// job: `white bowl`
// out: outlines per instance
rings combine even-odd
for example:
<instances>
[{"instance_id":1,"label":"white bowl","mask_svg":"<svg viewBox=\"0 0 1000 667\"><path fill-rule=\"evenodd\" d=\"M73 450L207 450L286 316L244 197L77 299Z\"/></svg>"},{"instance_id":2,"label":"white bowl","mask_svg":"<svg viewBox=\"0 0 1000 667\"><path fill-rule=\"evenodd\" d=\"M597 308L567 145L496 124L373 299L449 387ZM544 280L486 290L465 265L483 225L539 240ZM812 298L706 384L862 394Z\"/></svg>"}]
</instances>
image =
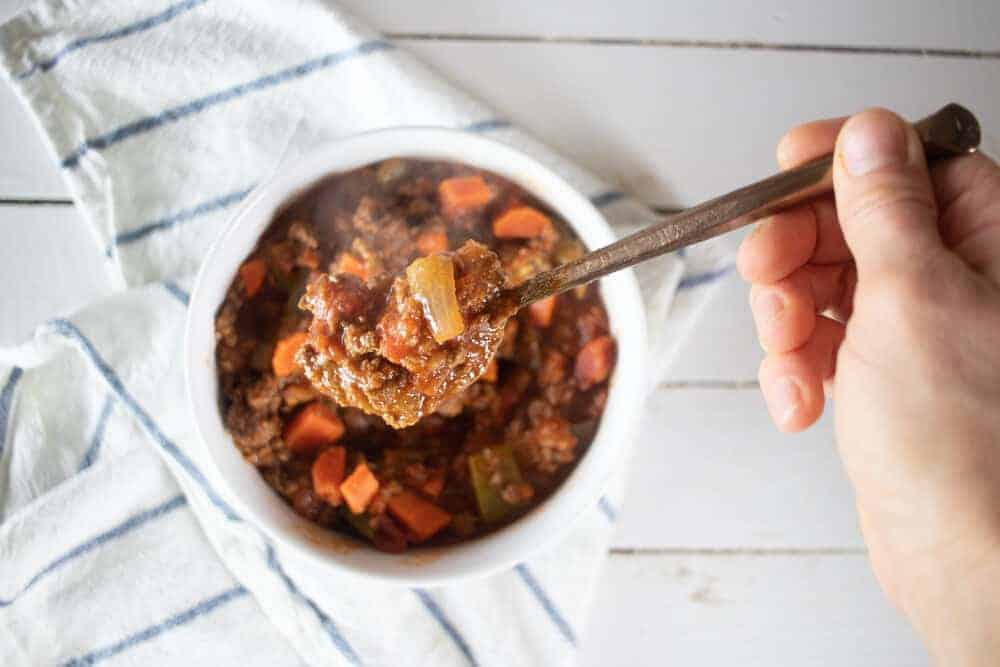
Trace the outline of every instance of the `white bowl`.
<instances>
[{"instance_id":1,"label":"white bowl","mask_svg":"<svg viewBox=\"0 0 1000 667\"><path fill-rule=\"evenodd\" d=\"M561 215L591 249L615 240L607 223L591 203L552 171L515 149L469 133L435 128L398 128L358 135L325 147L282 168L273 180L256 188L209 251L199 273L190 302L186 336L186 372L190 405L201 439L235 509L282 547L292 549L318 566L409 586L438 586L507 569L560 539L583 512L592 510L602 494L608 477L621 464L637 422L643 391L643 357L645 349L645 320L637 283L631 271L622 271L602 279L600 285L618 352L606 407L597 435L569 477L553 495L519 520L485 537L446 547L419 549L399 555L387 554L305 520L264 483L256 468L244 460L224 427L218 406L214 325L215 315L239 267L282 206L299 193L330 173L349 171L394 156L465 163L500 175L526 189Z\"/></svg>"}]
</instances>

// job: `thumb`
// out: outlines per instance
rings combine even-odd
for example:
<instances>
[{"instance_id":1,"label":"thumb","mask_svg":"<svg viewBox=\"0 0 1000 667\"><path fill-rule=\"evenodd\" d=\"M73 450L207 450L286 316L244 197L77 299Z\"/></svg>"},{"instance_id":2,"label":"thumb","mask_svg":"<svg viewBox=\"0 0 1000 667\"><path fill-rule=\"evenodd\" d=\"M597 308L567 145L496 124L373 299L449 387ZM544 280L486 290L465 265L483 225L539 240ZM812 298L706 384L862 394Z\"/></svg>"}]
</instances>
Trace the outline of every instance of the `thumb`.
<instances>
[{"instance_id":1,"label":"thumb","mask_svg":"<svg viewBox=\"0 0 1000 667\"><path fill-rule=\"evenodd\" d=\"M834 163L834 183L837 208L845 240L857 263L859 277L875 273L916 273L930 255L943 249L938 223L938 210L921 142L914 129L894 113L881 109L872 109L851 117L842 128L837 139Z\"/></svg>"}]
</instances>

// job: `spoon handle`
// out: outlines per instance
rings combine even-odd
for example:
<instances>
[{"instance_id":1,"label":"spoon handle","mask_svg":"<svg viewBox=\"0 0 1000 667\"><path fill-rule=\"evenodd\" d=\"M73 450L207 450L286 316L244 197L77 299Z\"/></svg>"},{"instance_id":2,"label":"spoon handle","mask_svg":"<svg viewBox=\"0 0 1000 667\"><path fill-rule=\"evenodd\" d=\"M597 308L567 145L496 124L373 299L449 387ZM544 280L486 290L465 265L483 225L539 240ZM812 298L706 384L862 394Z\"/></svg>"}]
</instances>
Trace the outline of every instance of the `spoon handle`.
<instances>
[{"instance_id":1,"label":"spoon handle","mask_svg":"<svg viewBox=\"0 0 1000 667\"><path fill-rule=\"evenodd\" d=\"M646 260L739 228L779 210L832 190L833 154L829 154L703 203L664 219L612 244L586 254L578 259L538 275L513 290L518 303L522 306L590 282L603 276ZM980 141L980 126L974 115L962 106L952 103L914 125L923 143L928 160L957 156L975 151Z\"/></svg>"}]
</instances>

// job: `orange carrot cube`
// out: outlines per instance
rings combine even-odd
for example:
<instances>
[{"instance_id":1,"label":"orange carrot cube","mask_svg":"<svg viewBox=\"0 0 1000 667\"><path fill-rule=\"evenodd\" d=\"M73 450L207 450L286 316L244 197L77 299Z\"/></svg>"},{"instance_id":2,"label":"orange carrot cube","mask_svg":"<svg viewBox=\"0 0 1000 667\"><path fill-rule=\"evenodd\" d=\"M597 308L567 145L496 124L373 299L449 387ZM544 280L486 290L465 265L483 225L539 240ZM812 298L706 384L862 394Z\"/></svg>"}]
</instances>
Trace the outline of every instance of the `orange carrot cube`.
<instances>
[{"instance_id":1,"label":"orange carrot cube","mask_svg":"<svg viewBox=\"0 0 1000 667\"><path fill-rule=\"evenodd\" d=\"M392 496L387 503L388 510L392 516L401 522L418 541L425 541L441 530L451 522L451 515L432 503L409 491L403 491L402 493Z\"/></svg>"},{"instance_id":2,"label":"orange carrot cube","mask_svg":"<svg viewBox=\"0 0 1000 667\"><path fill-rule=\"evenodd\" d=\"M297 454L307 454L323 446L335 443L343 434L345 430L344 423L336 413L324 404L319 402L312 402L300 410L293 419L286 424L283 434L284 441L289 450Z\"/></svg>"},{"instance_id":3,"label":"orange carrot cube","mask_svg":"<svg viewBox=\"0 0 1000 667\"><path fill-rule=\"evenodd\" d=\"M311 469L313 488L317 495L331 505L336 507L342 503L342 496L339 488L344 478L346 461L346 449L340 445L328 449L321 453L314 462Z\"/></svg>"},{"instance_id":4,"label":"orange carrot cube","mask_svg":"<svg viewBox=\"0 0 1000 667\"><path fill-rule=\"evenodd\" d=\"M554 227L549 217L535 208L528 206L518 206L509 209L493 220L492 226L494 235L501 239L527 239L550 235L554 233Z\"/></svg>"},{"instance_id":5,"label":"orange carrot cube","mask_svg":"<svg viewBox=\"0 0 1000 667\"><path fill-rule=\"evenodd\" d=\"M340 486L340 491L345 502L354 514L359 514L365 511L378 491L380 484L366 464L362 461Z\"/></svg>"},{"instance_id":6,"label":"orange carrot cube","mask_svg":"<svg viewBox=\"0 0 1000 667\"><path fill-rule=\"evenodd\" d=\"M301 372L301 368L295 359L297 353L308 337L307 332L295 332L277 342L272 357L272 368L276 376L282 377Z\"/></svg>"},{"instance_id":7,"label":"orange carrot cube","mask_svg":"<svg viewBox=\"0 0 1000 667\"><path fill-rule=\"evenodd\" d=\"M483 209L493 199L493 192L485 181L482 176L467 176L465 177L454 177L441 181L438 187L439 199L442 211L447 218L454 218Z\"/></svg>"}]
</instances>

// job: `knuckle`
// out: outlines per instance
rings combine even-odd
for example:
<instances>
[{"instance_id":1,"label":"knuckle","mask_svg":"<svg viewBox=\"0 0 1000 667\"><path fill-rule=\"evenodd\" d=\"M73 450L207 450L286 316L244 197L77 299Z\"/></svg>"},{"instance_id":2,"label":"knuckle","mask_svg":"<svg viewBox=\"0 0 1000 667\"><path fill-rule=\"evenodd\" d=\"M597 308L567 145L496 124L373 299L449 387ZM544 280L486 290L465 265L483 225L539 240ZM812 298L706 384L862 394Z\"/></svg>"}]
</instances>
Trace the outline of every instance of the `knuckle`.
<instances>
[{"instance_id":1,"label":"knuckle","mask_svg":"<svg viewBox=\"0 0 1000 667\"><path fill-rule=\"evenodd\" d=\"M840 211L846 218L854 222L875 223L906 228L915 225L925 224L928 217L937 218L937 204L931 191L926 185L909 179L891 179L876 183L866 188L845 205L846 211Z\"/></svg>"}]
</instances>

